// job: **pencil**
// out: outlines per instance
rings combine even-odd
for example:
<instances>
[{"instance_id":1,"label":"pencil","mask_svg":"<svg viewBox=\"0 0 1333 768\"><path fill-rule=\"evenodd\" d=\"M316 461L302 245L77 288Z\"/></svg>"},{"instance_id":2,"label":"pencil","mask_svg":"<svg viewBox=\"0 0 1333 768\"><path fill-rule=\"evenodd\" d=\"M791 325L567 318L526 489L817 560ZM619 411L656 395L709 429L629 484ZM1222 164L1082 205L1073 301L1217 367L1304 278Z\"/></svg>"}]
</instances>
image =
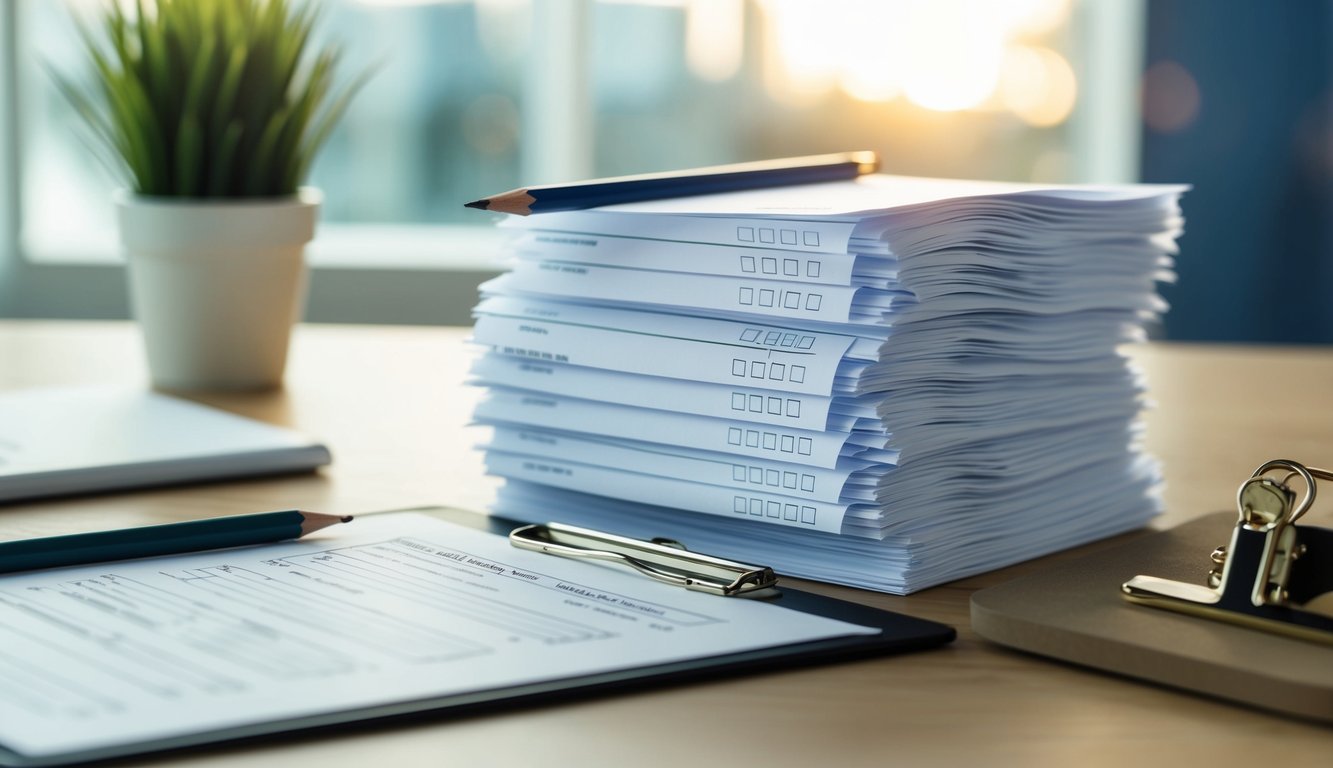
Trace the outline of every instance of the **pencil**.
<instances>
[{"instance_id":1,"label":"pencil","mask_svg":"<svg viewBox=\"0 0 1333 768\"><path fill-rule=\"evenodd\" d=\"M0 543L0 573L4 573L218 549L295 539L334 524L349 522L352 517L287 510L107 531L86 533Z\"/></svg>"},{"instance_id":2,"label":"pencil","mask_svg":"<svg viewBox=\"0 0 1333 768\"><path fill-rule=\"evenodd\" d=\"M835 181L875 172L878 168L878 157L873 151L852 152L782 159L594 180L564 185L538 186L514 190L467 203L466 207L517 215L592 208L605 205L781 186Z\"/></svg>"}]
</instances>

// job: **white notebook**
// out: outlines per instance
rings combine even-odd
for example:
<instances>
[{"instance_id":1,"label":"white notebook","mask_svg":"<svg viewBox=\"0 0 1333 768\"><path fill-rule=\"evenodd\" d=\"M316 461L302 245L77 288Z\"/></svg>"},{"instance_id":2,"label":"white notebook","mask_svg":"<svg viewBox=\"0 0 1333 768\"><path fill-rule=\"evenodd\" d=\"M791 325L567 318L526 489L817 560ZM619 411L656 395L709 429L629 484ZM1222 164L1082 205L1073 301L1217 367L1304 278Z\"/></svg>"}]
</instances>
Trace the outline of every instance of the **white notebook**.
<instances>
[{"instance_id":1,"label":"white notebook","mask_svg":"<svg viewBox=\"0 0 1333 768\"><path fill-rule=\"evenodd\" d=\"M332 461L327 447L296 432L147 390L85 386L81 388L45 388L0 392L0 503L23 499L258 475L269 475L313 470Z\"/></svg>"}]
</instances>

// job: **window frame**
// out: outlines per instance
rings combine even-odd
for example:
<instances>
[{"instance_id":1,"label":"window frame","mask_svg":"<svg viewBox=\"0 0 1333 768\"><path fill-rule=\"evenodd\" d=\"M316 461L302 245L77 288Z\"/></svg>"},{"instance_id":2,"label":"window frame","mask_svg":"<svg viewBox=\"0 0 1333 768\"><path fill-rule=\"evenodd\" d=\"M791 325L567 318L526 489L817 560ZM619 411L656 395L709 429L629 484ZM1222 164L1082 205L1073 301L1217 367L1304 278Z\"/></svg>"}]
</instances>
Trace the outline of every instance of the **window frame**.
<instances>
[{"instance_id":1,"label":"window frame","mask_svg":"<svg viewBox=\"0 0 1333 768\"><path fill-rule=\"evenodd\" d=\"M316 241L308 247L310 274L305 320L312 322L450 325L468 325L480 283L501 273L496 258L504 235L481 221L476 225L437 225L323 224ZM19 38L24 1L0 3L0 318L123 319L131 317L124 263L117 242L79 242L25 237L22 231L21 90L20 56L25 54ZM388 252L365 256L369 244Z\"/></svg>"},{"instance_id":2,"label":"window frame","mask_svg":"<svg viewBox=\"0 0 1333 768\"><path fill-rule=\"evenodd\" d=\"M305 320L315 322L468 325L479 283L501 272L494 259L503 235L484 226L329 224L311 248L312 265ZM19 37L22 7L31 0L0 2L0 317L94 319L130 318L124 267L112 242L88 252L65 243L25 242L21 235L22 210ZM1106 183L1135 181L1138 177L1139 145L1138 84L1145 41L1146 0L1118 0L1114 3L1080 1L1075 4L1072 26L1082 91L1070 131L1075 179ZM593 104L588 75L593 0L540 0L533 3L531 61L521 97L524 123L520 141L522 179L535 184L591 176ZM365 244L372 241L390 253L364 257Z\"/></svg>"}]
</instances>

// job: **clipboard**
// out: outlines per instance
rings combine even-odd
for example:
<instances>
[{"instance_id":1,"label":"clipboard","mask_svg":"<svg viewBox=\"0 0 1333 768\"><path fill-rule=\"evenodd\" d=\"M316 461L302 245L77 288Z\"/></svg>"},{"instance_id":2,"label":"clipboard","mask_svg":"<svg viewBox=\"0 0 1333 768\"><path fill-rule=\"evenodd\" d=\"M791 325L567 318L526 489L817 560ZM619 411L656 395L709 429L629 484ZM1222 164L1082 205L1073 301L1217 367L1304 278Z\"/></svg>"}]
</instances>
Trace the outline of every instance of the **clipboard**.
<instances>
[{"instance_id":1,"label":"clipboard","mask_svg":"<svg viewBox=\"0 0 1333 768\"><path fill-rule=\"evenodd\" d=\"M1136 605L1123 598L1121 585L1144 573L1187 582L1204 583L1210 567L1207 554L1235 525L1236 513L1218 511L1168 530L1136 536L1131 540L974 593L971 599L972 628L985 639L1012 648L1240 704L1309 720L1333 724L1333 648L1245 626Z\"/></svg>"},{"instance_id":2,"label":"clipboard","mask_svg":"<svg viewBox=\"0 0 1333 768\"><path fill-rule=\"evenodd\" d=\"M678 685L698 681L928 649L953 641L956 631L945 625L780 586L778 595L762 600L776 611L787 610L827 617L879 630L873 634L843 636L776 647L716 655L485 690L426 697L340 711L227 727L210 728L170 737L33 757L0 744L0 765L18 767L68 765L289 734L317 735L321 729L382 726L406 719L451 718L653 687ZM424 513L446 521L504 536L523 523L450 508L430 507L392 511ZM758 600L762 598L715 597L719 600Z\"/></svg>"}]
</instances>

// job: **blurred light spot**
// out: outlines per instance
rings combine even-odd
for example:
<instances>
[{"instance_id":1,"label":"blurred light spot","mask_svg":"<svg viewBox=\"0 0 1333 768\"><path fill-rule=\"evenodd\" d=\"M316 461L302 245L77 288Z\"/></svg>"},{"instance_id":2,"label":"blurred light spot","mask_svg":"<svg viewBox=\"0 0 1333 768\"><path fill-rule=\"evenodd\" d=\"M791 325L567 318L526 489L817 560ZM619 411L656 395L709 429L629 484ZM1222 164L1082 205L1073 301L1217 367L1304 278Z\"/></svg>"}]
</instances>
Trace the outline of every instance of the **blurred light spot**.
<instances>
[{"instance_id":1,"label":"blurred light spot","mask_svg":"<svg viewBox=\"0 0 1333 768\"><path fill-rule=\"evenodd\" d=\"M992 23L986 13L977 13L986 5L962 0L938 0L911 4L906 21L910 34L903 39L905 50L904 60L911 63L903 81L903 90L908 99L919 106L938 111L957 111L978 106L990 97L998 83L1007 29Z\"/></svg>"},{"instance_id":2,"label":"blurred light spot","mask_svg":"<svg viewBox=\"0 0 1333 768\"><path fill-rule=\"evenodd\" d=\"M837 52L839 56L838 86L846 93L854 98L869 102L885 102L896 98L901 92L901 82L905 68L910 64L904 59L905 51L901 39L905 37L904 8L901 3L881 2L865 9L865 14L857 16L857 23L845 25ZM853 10L859 14L863 9Z\"/></svg>"},{"instance_id":3,"label":"blurred light spot","mask_svg":"<svg viewBox=\"0 0 1333 768\"><path fill-rule=\"evenodd\" d=\"M902 95L918 106L934 111L985 110L1006 108L999 90L1007 50L1020 38L1053 34L1069 22L1072 0L792 0L756 0L764 30L763 75L765 86L774 100L793 106L810 106L836 88L862 101L887 102ZM1056 125L1067 118L1076 94L1074 74L1065 58L1049 51L1028 58L1030 78L1041 83L1021 90L1010 84L1013 103L1021 105L1021 117L1032 125Z\"/></svg>"},{"instance_id":4,"label":"blurred light spot","mask_svg":"<svg viewBox=\"0 0 1333 768\"><path fill-rule=\"evenodd\" d=\"M464 110L461 121L463 138L469 147L485 154L503 154L514 150L517 142L519 125L519 113L517 107L509 97L498 94L488 94L473 100Z\"/></svg>"},{"instance_id":5,"label":"blurred light spot","mask_svg":"<svg viewBox=\"0 0 1333 768\"><path fill-rule=\"evenodd\" d=\"M686 60L691 71L700 79L717 82L736 76L741 67L744 41L744 0L691 0L686 9Z\"/></svg>"},{"instance_id":6,"label":"blurred light spot","mask_svg":"<svg viewBox=\"0 0 1333 768\"><path fill-rule=\"evenodd\" d=\"M1060 124L1068 118L1075 104L1077 92L1076 78L1070 65L1060 54L1050 49L1019 46L1010 49L1005 56L1001 86L1001 95L1004 105L1028 124L1039 127L1047 127Z\"/></svg>"},{"instance_id":7,"label":"blurred light spot","mask_svg":"<svg viewBox=\"0 0 1333 768\"><path fill-rule=\"evenodd\" d=\"M1070 15L1071 0L1007 0L1003 2L988 3L988 10L997 16L996 22L1011 27L1015 33L1028 36L1040 36L1050 34L1066 23Z\"/></svg>"},{"instance_id":8,"label":"blurred light spot","mask_svg":"<svg viewBox=\"0 0 1333 768\"><path fill-rule=\"evenodd\" d=\"M1160 133L1177 133L1189 127L1198 118L1201 102L1201 95L1196 81L1189 71L1177 62L1164 60L1154 63L1145 73L1143 79L1142 97L1144 121L1150 129Z\"/></svg>"},{"instance_id":9,"label":"blurred light spot","mask_svg":"<svg viewBox=\"0 0 1333 768\"><path fill-rule=\"evenodd\" d=\"M763 6L767 13L769 37L765 48L764 77L766 87L775 100L794 106L808 105L825 94L836 82L839 55L836 37L829 34L830 18L838 14L818 3L770 0Z\"/></svg>"}]
</instances>

